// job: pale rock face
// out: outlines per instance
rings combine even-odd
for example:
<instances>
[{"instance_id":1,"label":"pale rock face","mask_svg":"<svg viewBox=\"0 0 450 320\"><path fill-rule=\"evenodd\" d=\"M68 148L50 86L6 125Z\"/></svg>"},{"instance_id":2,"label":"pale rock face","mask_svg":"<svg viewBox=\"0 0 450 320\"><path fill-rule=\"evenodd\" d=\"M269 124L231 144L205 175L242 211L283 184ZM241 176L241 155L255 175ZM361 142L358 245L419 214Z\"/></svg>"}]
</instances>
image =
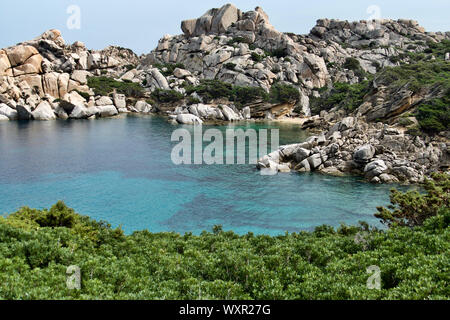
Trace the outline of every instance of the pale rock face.
<instances>
[{"instance_id":1,"label":"pale rock face","mask_svg":"<svg viewBox=\"0 0 450 320\"><path fill-rule=\"evenodd\" d=\"M190 114L179 114L178 116L177 114L176 120L178 123L183 124L196 125L203 124L203 121L198 117L194 115Z\"/></svg>"},{"instance_id":2,"label":"pale rock face","mask_svg":"<svg viewBox=\"0 0 450 320\"><path fill-rule=\"evenodd\" d=\"M20 45L5 49L12 67L16 67L25 64L26 61L30 58L35 55L38 55L39 53L37 49L31 46L25 45Z\"/></svg>"},{"instance_id":3,"label":"pale rock face","mask_svg":"<svg viewBox=\"0 0 450 320\"><path fill-rule=\"evenodd\" d=\"M34 120L39 120L43 121L54 120L56 119L55 113L50 105L47 101L42 101L32 113Z\"/></svg>"},{"instance_id":4,"label":"pale rock face","mask_svg":"<svg viewBox=\"0 0 450 320\"><path fill-rule=\"evenodd\" d=\"M309 163L311 169L315 169L319 167L322 163L322 159L320 154L314 154L307 159Z\"/></svg>"},{"instance_id":5,"label":"pale rock face","mask_svg":"<svg viewBox=\"0 0 450 320\"><path fill-rule=\"evenodd\" d=\"M113 95L114 105L115 105L117 109L126 109L126 96L122 94L120 94L114 93Z\"/></svg>"},{"instance_id":6,"label":"pale rock face","mask_svg":"<svg viewBox=\"0 0 450 320\"><path fill-rule=\"evenodd\" d=\"M59 46L64 46L65 44L65 43L64 39L63 39L60 31L56 29L52 29L43 33L40 37L40 38L53 41L54 42ZM81 43L81 44L83 43L79 42L77 43Z\"/></svg>"},{"instance_id":7,"label":"pale rock face","mask_svg":"<svg viewBox=\"0 0 450 320\"><path fill-rule=\"evenodd\" d=\"M137 74L137 70L135 69L131 70L130 70L124 74L121 78L121 80L128 81L132 81L135 77Z\"/></svg>"},{"instance_id":8,"label":"pale rock face","mask_svg":"<svg viewBox=\"0 0 450 320\"><path fill-rule=\"evenodd\" d=\"M9 121L10 119L6 116L0 114L0 121Z\"/></svg>"},{"instance_id":9,"label":"pale rock face","mask_svg":"<svg viewBox=\"0 0 450 320\"><path fill-rule=\"evenodd\" d=\"M42 72L42 63L43 59L41 55L40 54L36 54L27 59L24 63L24 64L14 67L13 70L14 76L17 76L29 74L38 74Z\"/></svg>"},{"instance_id":10,"label":"pale rock face","mask_svg":"<svg viewBox=\"0 0 450 320\"><path fill-rule=\"evenodd\" d=\"M369 181L373 179L375 177L387 172L388 168L383 160L377 160L368 164L364 169L364 170L366 177Z\"/></svg>"},{"instance_id":11,"label":"pale rock face","mask_svg":"<svg viewBox=\"0 0 450 320\"><path fill-rule=\"evenodd\" d=\"M224 33L232 24L237 22L239 18L239 10L235 6L231 4L227 4L221 8L213 18L211 24L211 31L214 33Z\"/></svg>"},{"instance_id":12,"label":"pale rock face","mask_svg":"<svg viewBox=\"0 0 450 320\"><path fill-rule=\"evenodd\" d=\"M207 119L211 118L212 119L223 118L223 116L220 111L216 108L210 105L199 104L190 105L188 109L191 114L203 119ZM183 112L178 112L178 114L183 114Z\"/></svg>"},{"instance_id":13,"label":"pale rock face","mask_svg":"<svg viewBox=\"0 0 450 320\"><path fill-rule=\"evenodd\" d=\"M102 58L100 53L92 53L88 56L87 61L87 69L91 70L92 69L100 67Z\"/></svg>"},{"instance_id":14,"label":"pale rock face","mask_svg":"<svg viewBox=\"0 0 450 320\"><path fill-rule=\"evenodd\" d=\"M250 107L244 107L246 108L242 108L244 109L242 110L244 118L248 120L251 119L251 111Z\"/></svg>"},{"instance_id":15,"label":"pale rock face","mask_svg":"<svg viewBox=\"0 0 450 320\"><path fill-rule=\"evenodd\" d=\"M35 93L42 97L45 95L42 78L40 75L24 75L26 76L22 76L15 78L20 81L19 85L18 85L22 92L28 95L31 95Z\"/></svg>"},{"instance_id":16,"label":"pale rock face","mask_svg":"<svg viewBox=\"0 0 450 320\"><path fill-rule=\"evenodd\" d=\"M8 117L8 119L12 120L16 120L18 116L17 113L18 112L7 105L2 103L1 105L0 103L0 115L2 115Z\"/></svg>"},{"instance_id":17,"label":"pale rock face","mask_svg":"<svg viewBox=\"0 0 450 320\"><path fill-rule=\"evenodd\" d=\"M182 30L185 35L189 37L202 35L203 34L213 33L217 34L220 33L224 33L232 24L237 22L240 16L240 12L233 4L228 4L217 10L210 10L201 17L197 19L192 19L183 21L181 25Z\"/></svg>"},{"instance_id":18,"label":"pale rock face","mask_svg":"<svg viewBox=\"0 0 450 320\"><path fill-rule=\"evenodd\" d=\"M232 54L232 53L228 51L218 50L205 57L204 61L207 67L214 67L221 63L222 63L231 58Z\"/></svg>"},{"instance_id":19,"label":"pale rock face","mask_svg":"<svg viewBox=\"0 0 450 320\"><path fill-rule=\"evenodd\" d=\"M111 100L112 99L106 96L104 96L100 97L100 98L96 100L96 106L106 106L113 105L113 101Z\"/></svg>"}]
</instances>

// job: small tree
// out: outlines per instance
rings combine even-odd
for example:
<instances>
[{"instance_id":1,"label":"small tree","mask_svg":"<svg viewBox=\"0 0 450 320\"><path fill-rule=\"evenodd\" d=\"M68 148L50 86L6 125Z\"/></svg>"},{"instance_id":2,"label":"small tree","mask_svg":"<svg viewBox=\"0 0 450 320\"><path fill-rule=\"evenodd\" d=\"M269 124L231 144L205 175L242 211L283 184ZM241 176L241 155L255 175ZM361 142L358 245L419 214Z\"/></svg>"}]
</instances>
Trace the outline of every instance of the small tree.
<instances>
[{"instance_id":1,"label":"small tree","mask_svg":"<svg viewBox=\"0 0 450 320\"><path fill-rule=\"evenodd\" d=\"M449 206L449 200L450 180L448 174L438 174L436 173L432 175L432 179L427 179L424 184L424 188L427 194L421 194L415 191L404 193L397 190L392 190L390 199L392 204L387 208L381 207L377 208L378 212L375 216L381 219L382 223L390 227L395 226L404 226L413 227L423 225L424 221L431 217L435 216L442 210L448 210Z\"/></svg>"}]
</instances>

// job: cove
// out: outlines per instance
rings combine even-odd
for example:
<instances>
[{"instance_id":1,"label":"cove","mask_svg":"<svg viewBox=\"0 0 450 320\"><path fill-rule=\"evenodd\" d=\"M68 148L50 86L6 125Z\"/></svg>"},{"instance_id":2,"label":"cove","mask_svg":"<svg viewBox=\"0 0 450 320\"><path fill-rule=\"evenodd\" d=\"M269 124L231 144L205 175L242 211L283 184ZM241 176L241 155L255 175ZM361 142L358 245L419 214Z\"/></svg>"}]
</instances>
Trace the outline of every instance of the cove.
<instances>
[{"instance_id":1,"label":"cove","mask_svg":"<svg viewBox=\"0 0 450 320\"><path fill-rule=\"evenodd\" d=\"M317 226L325 224L337 227L342 223L354 225L361 221L365 221L377 227L381 226L374 215L377 206L388 204L391 185L372 185L354 177L337 178L314 174L281 174L274 176L262 176L253 165L174 165L171 160L171 152L174 144L171 140L171 133L178 128L194 129L189 126L175 126L158 116L138 117L129 116L120 118L79 121L19 122L0 122L0 213L8 214L23 206L47 208L59 200L63 200L78 212L98 220L106 220L114 226L122 226L126 233L146 229L152 232L173 232L198 234L205 230L210 231L214 225L221 225L226 229L241 234L252 232L258 234L276 235L313 229ZM308 135L294 124L264 123L238 123L231 125L214 127L224 132L229 127L263 129L279 128L280 144L298 143L305 140Z\"/></svg>"}]
</instances>

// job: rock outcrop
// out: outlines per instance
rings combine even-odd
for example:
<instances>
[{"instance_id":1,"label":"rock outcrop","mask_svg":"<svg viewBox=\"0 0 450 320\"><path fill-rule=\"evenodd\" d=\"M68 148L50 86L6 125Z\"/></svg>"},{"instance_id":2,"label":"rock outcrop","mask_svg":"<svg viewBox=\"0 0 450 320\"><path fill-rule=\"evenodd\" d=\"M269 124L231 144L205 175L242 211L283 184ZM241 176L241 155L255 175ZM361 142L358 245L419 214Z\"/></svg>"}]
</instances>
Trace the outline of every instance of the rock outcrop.
<instances>
[{"instance_id":1,"label":"rock outcrop","mask_svg":"<svg viewBox=\"0 0 450 320\"><path fill-rule=\"evenodd\" d=\"M303 143L280 147L280 149L260 159L258 165L260 169L275 168L279 166L300 172L316 171L331 175L355 174L365 176L368 181L375 183L392 183L396 182L409 183L421 183L426 176L435 171L446 170L450 163L450 143L445 138L439 137L423 139L419 137L413 137L381 123L370 124L355 118L342 120L328 131L311 137Z\"/></svg>"},{"instance_id":2,"label":"rock outcrop","mask_svg":"<svg viewBox=\"0 0 450 320\"><path fill-rule=\"evenodd\" d=\"M124 113L159 113L167 116L177 123L200 124L209 121L234 121L291 117L306 117L303 129L313 129L322 133L305 142L283 148L261 160L260 167L272 171L318 171L336 175L355 172L364 176L371 182L420 181L432 170L448 168L449 132L434 138L423 139L406 134L402 129L394 126L396 118L407 115L418 103L446 94L438 87L419 92L406 86L393 89L377 78L371 84L371 91L362 100L362 104L349 111L338 107L313 115L313 103L327 92L337 82L349 84L361 83L370 74L375 74L379 69L409 63L408 52L422 53L430 49L428 44L450 39L450 32L427 32L414 20L384 20L352 22L321 18L307 36L277 31L261 7L245 13L230 3L220 8L208 10L204 15L181 23L182 35L165 35L151 53L139 57L130 50L112 46L100 51L88 50L81 41L67 45L58 30L49 30L37 38L0 50L0 120L91 119L97 117L109 117ZM298 99L276 102L258 97L240 104L228 97L205 99L194 90L188 90L203 84L207 79L245 88L260 88L268 94L276 83L289 86L298 92ZM120 84L130 84L129 89L97 94L90 80L91 77ZM170 98L165 101L154 99L156 92ZM447 51L442 58L447 61L450 55ZM358 70L351 68L352 64L358 64Z\"/></svg>"}]
</instances>

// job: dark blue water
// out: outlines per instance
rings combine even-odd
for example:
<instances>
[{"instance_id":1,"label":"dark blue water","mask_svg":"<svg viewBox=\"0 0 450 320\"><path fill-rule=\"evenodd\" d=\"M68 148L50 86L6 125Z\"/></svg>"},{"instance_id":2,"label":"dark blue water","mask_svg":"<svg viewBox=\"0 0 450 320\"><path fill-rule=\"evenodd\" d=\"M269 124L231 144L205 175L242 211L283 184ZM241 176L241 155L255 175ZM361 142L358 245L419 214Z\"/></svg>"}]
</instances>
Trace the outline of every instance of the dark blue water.
<instances>
[{"instance_id":1,"label":"dark blue water","mask_svg":"<svg viewBox=\"0 0 450 320\"><path fill-rule=\"evenodd\" d=\"M373 216L377 206L388 204L390 186L377 186L364 183L355 177L339 178L323 176L318 174L282 174L275 176L261 176L253 165L185 165L177 166L172 163L170 155L174 145L169 138L176 127L160 117L127 117L119 119L108 119L92 121L0 122L0 213L10 213L25 205L38 208L47 208L61 199L78 212L100 220L107 220L114 226L121 226L128 233L138 230L147 229L153 232L173 231L198 233L204 230L211 230L214 225L223 225L224 229L243 234L249 232L277 235L289 231L310 230L319 225L326 224L337 226L341 223L354 224L361 220L380 226ZM252 128L280 128L281 144L300 142L308 136L295 125L263 124L251 124Z\"/></svg>"}]
</instances>

